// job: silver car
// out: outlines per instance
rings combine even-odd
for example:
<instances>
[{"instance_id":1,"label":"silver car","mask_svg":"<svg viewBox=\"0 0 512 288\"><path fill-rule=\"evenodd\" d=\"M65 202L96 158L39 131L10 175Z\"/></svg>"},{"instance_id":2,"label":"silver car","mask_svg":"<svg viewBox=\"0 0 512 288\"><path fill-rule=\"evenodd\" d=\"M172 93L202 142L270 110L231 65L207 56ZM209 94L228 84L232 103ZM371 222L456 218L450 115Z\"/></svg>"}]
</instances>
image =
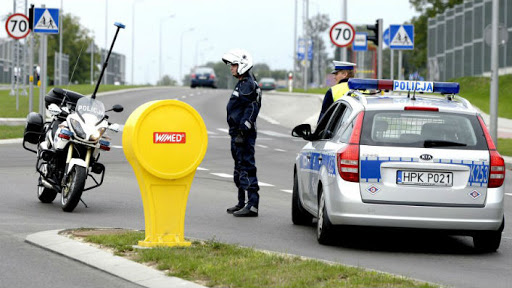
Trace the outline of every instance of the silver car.
<instances>
[{"instance_id":1,"label":"silver car","mask_svg":"<svg viewBox=\"0 0 512 288\"><path fill-rule=\"evenodd\" d=\"M337 234L332 233L336 225L417 228L441 230L452 234L472 236L475 248L480 251L496 251L499 247L504 226L504 190L505 164L477 110L465 99L456 95L460 89L457 83L381 80L365 79L349 79L350 92L332 105L319 122L313 133L309 124L303 124L294 128L292 135L309 141L298 154L295 162L292 204L292 222L297 225L308 225L317 217L317 239L322 244L329 244Z\"/></svg>"}]
</instances>

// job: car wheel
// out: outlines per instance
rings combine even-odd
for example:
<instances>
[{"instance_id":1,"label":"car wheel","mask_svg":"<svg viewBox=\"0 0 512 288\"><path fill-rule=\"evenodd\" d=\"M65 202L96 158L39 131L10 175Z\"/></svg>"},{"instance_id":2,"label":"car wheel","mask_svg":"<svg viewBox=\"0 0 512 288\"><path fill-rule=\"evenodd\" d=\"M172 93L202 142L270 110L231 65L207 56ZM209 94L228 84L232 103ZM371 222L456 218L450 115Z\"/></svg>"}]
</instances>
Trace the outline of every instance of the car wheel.
<instances>
[{"instance_id":1,"label":"car wheel","mask_svg":"<svg viewBox=\"0 0 512 288\"><path fill-rule=\"evenodd\" d=\"M477 232L473 237L474 248L480 252L487 253L496 252L500 245L502 236L502 232L504 228L504 222L505 222L504 218L501 227L496 231L485 231Z\"/></svg>"},{"instance_id":2,"label":"car wheel","mask_svg":"<svg viewBox=\"0 0 512 288\"><path fill-rule=\"evenodd\" d=\"M298 225L310 225L312 222L313 216L304 209L300 201L299 195L298 180L297 175L298 174L294 173L294 179L292 197L292 220L293 224Z\"/></svg>"},{"instance_id":3,"label":"car wheel","mask_svg":"<svg viewBox=\"0 0 512 288\"><path fill-rule=\"evenodd\" d=\"M320 244L324 245L328 245L332 243L333 226L330 222L325 203L325 197L323 192L321 188L319 188L320 197L318 205L318 211L317 234L317 239Z\"/></svg>"}]
</instances>

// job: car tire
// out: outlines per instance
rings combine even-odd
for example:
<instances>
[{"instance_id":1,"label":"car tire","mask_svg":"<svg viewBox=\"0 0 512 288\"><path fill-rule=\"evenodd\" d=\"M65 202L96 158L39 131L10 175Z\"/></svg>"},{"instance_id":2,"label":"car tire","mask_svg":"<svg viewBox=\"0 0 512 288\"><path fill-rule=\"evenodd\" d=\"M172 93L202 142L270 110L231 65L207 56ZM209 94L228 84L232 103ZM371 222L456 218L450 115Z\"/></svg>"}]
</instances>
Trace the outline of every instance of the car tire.
<instances>
[{"instance_id":1,"label":"car tire","mask_svg":"<svg viewBox=\"0 0 512 288\"><path fill-rule=\"evenodd\" d=\"M325 196L323 192L321 186L318 192L320 195L318 206L318 211L317 234L317 239L320 244L324 245L328 245L332 244L333 238L333 232L334 228L331 222L330 222L325 203Z\"/></svg>"},{"instance_id":2,"label":"car tire","mask_svg":"<svg viewBox=\"0 0 512 288\"><path fill-rule=\"evenodd\" d=\"M294 173L294 179L292 197L292 221L294 225L311 225L312 223L313 216L304 209L300 201L299 194L298 182L298 178L296 173Z\"/></svg>"},{"instance_id":3,"label":"car tire","mask_svg":"<svg viewBox=\"0 0 512 288\"><path fill-rule=\"evenodd\" d=\"M191 85L193 86L189 86L194 89L195 88L197 87L195 86Z\"/></svg>"},{"instance_id":4,"label":"car tire","mask_svg":"<svg viewBox=\"0 0 512 288\"><path fill-rule=\"evenodd\" d=\"M496 252L500 245L502 236L502 232L504 228L504 223L505 221L504 218L501 227L496 231L485 231L477 232L473 237L473 242L475 250L484 253L489 253Z\"/></svg>"}]
</instances>

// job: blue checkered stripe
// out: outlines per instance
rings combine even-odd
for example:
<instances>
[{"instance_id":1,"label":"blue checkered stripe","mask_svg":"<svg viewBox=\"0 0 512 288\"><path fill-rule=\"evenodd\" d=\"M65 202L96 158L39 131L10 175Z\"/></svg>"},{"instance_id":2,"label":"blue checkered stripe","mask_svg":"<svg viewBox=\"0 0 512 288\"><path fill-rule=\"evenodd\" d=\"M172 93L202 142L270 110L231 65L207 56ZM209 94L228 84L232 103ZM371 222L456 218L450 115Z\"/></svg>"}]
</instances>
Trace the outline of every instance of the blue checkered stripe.
<instances>
[{"instance_id":1,"label":"blue checkered stripe","mask_svg":"<svg viewBox=\"0 0 512 288\"><path fill-rule=\"evenodd\" d=\"M419 162L419 158L405 157L366 157L360 162L361 180L362 182L373 183L378 183L382 181L381 176L380 169L382 162ZM434 159L433 163L458 164L468 166L470 170L470 176L468 180L468 186L484 187L488 183L489 167L489 162L485 161L475 161L451 159Z\"/></svg>"},{"instance_id":2,"label":"blue checkered stripe","mask_svg":"<svg viewBox=\"0 0 512 288\"><path fill-rule=\"evenodd\" d=\"M300 156L301 161L300 162L300 169L304 171L308 171L314 173L318 173L321 167L325 165L328 175L329 176L336 176L336 154L329 154L319 153L313 152L315 153L302 152ZM322 161L318 161L320 156L322 156ZM310 155L310 160L307 159L307 155Z\"/></svg>"}]
</instances>

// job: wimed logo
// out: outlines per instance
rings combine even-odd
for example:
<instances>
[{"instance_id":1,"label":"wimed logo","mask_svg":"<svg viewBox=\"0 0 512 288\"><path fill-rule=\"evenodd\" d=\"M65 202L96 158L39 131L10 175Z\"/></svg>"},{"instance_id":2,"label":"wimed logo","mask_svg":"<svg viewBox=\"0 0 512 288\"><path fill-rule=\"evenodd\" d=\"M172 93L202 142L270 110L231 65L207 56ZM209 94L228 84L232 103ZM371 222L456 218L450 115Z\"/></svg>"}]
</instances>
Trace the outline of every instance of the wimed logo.
<instances>
[{"instance_id":1,"label":"wimed logo","mask_svg":"<svg viewBox=\"0 0 512 288\"><path fill-rule=\"evenodd\" d=\"M153 135L153 143L156 144L182 144L186 143L186 133L184 132L154 132Z\"/></svg>"}]
</instances>

